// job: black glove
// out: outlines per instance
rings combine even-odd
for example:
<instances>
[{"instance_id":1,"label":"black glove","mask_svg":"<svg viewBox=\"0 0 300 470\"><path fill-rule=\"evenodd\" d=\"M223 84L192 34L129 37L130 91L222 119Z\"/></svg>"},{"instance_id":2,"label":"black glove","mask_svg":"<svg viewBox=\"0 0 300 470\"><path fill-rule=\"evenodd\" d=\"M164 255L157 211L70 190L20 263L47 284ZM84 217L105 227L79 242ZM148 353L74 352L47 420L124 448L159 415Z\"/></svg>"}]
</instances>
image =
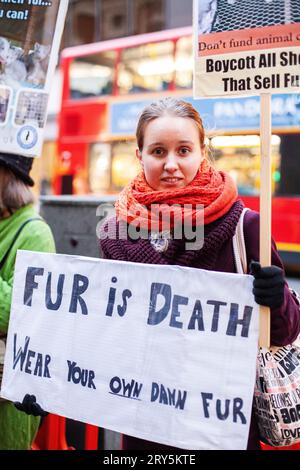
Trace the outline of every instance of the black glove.
<instances>
[{"instance_id":1,"label":"black glove","mask_svg":"<svg viewBox=\"0 0 300 470\"><path fill-rule=\"evenodd\" d=\"M254 275L253 288L253 292L256 302L261 305L267 306L271 308L279 307L283 304L284 300L284 287L285 283L283 270L276 266L261 267L260 263L253 260L250 264L250 274Z\"/></svg>"},{"instance_id":2,"label":"black glove","mask_svg":"<svg viewBox=\"0 0 300 470\"><path fill-rule=\"evenodd\" d=\"M26 394L23 399L22 403L18 402L14 402L15 407L19 410L24 412L29 415L38 416L44 417L48 415L48 412L44 411L36 401L36 397L33 395Z\"/></svg>"}]
</instances>

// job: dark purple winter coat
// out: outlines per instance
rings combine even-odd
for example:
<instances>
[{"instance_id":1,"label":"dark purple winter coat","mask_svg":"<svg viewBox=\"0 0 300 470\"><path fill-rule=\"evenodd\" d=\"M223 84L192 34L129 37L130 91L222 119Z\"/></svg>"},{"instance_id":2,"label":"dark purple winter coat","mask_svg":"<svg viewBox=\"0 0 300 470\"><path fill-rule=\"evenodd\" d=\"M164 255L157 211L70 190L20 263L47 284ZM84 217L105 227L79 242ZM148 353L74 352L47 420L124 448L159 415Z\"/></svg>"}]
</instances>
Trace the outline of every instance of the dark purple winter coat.
<instances>
[{"instance_id":1,"label":"dark purple winter coat","mask_svg":"<svg viewBox=\"0 0 300 470\"><path fill-rule=\"evenodd\" d=\"M185 266L222 272L236 272L233 253L232 240L243 206L242 201L236 201L226 215L205 227L205 240L202 249L191 251L185 250L185 240L172 240L166 252L160 253L153 248L148 239L141 238L135 241L128 239L112 239L108 237L101 240L101 250L104 258L134 262L154 264L165 264ZM282 306L271 310L271 345L280 346L286 345L294 341L300 332L300 309L286 283L284 302ZM259 260L259 213L248 210L244 218L244 233L247 256L248 267L251 260ZM173 450L170 447L160 444L128 436L123 436L123 449L139 449L155 451L164 450ZM248 450L255 450L260 448L258 430L255 416L252 409L252 417L250 427L248 443ZM127 229L119 224L115 218L104 225L103 230L107 232L107 227L122 231ZM273 241L272 252L272 264L283 267L274 242Z\"/></svg>"}]
</instances>

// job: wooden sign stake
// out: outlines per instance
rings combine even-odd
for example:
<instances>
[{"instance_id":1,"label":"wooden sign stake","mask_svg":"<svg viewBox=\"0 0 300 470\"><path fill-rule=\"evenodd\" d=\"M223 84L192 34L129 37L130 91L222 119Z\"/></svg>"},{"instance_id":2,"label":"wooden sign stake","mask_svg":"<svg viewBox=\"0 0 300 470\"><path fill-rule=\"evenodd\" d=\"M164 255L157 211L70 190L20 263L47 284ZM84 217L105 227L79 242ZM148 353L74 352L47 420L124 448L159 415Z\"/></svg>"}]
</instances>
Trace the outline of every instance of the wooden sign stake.
<instances>
[{"instance_id":1,"label":"wooden sign stake","mask_svg":"<svg viewBox=\"0 0 300 470\"><path fill-rule=\"evenodd\" d=\"M261 155L260 162L261 166L260 175L260 260L261 266L267 266L271 265L271 213L272 191L272 176L271 153L271 132L272 128L271 115L271 93L260 94L260 128L261 150ZM270 346L270 307L260 306L260 327L259 346L269 348Z\"/></svg>"}]
</instances>

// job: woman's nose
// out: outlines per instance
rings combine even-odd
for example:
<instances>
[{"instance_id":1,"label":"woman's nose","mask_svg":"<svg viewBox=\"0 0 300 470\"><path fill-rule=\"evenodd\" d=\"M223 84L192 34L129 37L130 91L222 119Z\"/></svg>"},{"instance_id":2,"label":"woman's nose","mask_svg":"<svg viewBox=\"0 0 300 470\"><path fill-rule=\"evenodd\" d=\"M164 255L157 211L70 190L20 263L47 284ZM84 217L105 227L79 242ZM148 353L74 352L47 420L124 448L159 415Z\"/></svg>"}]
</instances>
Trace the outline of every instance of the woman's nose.
<instances>
[{"instance_id":1,"label":"woman's nose","mask_svg":"<svg viewBox=\"0 0 300 470\"><path fill-rule=\"evenodd\" d=\"M171 155L168 155L167 159L165 163L164 169L169 172L175 172L178 168L178 164L175 156Z\"/></svg>"}]
</instances>

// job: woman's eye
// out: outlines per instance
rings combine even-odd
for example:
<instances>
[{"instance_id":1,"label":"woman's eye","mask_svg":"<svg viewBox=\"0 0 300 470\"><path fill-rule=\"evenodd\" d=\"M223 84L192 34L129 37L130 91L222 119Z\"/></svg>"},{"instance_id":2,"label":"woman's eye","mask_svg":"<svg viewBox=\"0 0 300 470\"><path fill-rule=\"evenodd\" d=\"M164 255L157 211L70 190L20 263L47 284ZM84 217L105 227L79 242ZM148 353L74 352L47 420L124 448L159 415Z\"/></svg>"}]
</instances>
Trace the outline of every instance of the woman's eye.
<instances>
[{"instance_id":1,"label":"woman's eye","mask_svg":"<svg viewBox=\"0 0 300 470\"><path fill-rule=\"evenodd\" d=\"M181 155L185 155L189 153L190 151L190 149L185 147L184 147L180 149L179 152Z\"/></svg>"},{"instance_id":2,"label":"woman's eye","mask_svg":"<svg viewBox=\"0 0 300 470\"><path fill-rule=\"evenodd\" d=\"M159 148L155 149L154 148L153 154L159 156L163 155L163 149Z\"/></svg>"}]
</instances>

